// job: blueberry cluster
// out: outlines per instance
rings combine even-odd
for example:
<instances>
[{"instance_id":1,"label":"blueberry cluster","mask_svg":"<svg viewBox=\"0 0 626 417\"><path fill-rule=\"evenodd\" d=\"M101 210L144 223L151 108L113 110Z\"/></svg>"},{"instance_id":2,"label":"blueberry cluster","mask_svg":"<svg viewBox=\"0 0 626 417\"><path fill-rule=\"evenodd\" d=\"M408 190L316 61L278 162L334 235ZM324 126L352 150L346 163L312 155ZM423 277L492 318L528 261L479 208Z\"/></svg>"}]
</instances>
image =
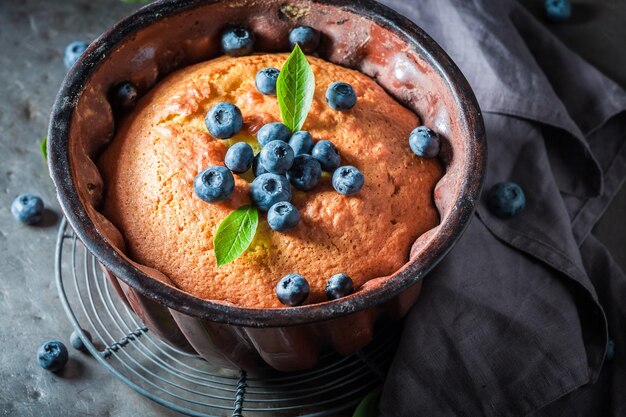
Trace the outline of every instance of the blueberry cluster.
<instances>
[{"instance_id":1,"label":"blueberry cluster","mask_svg":"<svg viewBox=\"0 0 626 417\"><path fill-rule=\"evenodd\" d=\"M292 307L302 305L308 297L310 292L310 286L307 280L303 276L296 274L288 274L281 279L276 287L276 293L279 300L282 304ZM347 274L335 274L327 282L325 293L329 300L335 300L349 295L353 293L354 287L352 279Z\"/></svg>"}]
</instances>

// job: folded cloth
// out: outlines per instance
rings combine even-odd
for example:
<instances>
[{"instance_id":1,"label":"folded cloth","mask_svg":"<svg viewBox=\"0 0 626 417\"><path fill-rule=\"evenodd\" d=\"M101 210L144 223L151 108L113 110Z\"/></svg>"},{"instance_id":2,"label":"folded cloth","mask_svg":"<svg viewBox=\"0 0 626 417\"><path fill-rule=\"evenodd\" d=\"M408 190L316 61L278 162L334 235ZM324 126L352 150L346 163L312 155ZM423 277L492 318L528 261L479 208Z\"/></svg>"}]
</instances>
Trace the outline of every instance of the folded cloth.
<instances>
[{"instance_id":1,"label":"folded cloth","mask_svg":"<svg viewBox=\"0 0 626 417\"><path fill-rule=\"evenodd\" d=\"M567 48L515 0L385 0L386 4L417 23L451 55L471 83L484 114L488 141L488 172L484 190L501 181L514 181L523 187L527 198L526 209L517 217L505 221L493 215L481 200L474 220L449 256L425 279L421 297L407 317L401 341L381 396L382 416L597 416L626 416L626 331L619 325L626 320L626 277L590 231L626 178L626 92Z\"/></svg>"}]
</instances>

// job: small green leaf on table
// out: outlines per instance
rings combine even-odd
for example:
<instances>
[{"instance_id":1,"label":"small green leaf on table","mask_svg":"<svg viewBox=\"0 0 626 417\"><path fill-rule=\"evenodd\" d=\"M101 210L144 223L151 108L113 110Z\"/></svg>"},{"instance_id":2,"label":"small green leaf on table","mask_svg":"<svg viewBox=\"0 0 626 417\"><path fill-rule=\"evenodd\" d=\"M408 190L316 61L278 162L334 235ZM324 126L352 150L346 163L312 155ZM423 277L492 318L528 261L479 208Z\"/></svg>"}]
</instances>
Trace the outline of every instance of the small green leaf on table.
<instances>
[{"instance_id":1,"label":"small green leaf on table","mask_svg":"<svg viewBox=\"0 0 626 417\"><path fill-rule=\"evenodd\" d=\"M47 136L45 136L42 140L40 144L40 149L44 160L47 160Z\"/></svg>"},{"instance_id":2,"label":"small green leaf on table","mask_svg":"<svg viewBox=\"0 0 626 417\"><path fill-rule=\"evenodd\" d=\"M315 91L315 77L311 67L305 55L297 44L293 51L285 63L281 71L277 81L277 98L283 122L292 132L300 131L305 122L311 107Z\"/></svg>"},{"instance_id":3,"label":"small green leaf on table","mask_svg":"<svg viewBox=\"0 0 626 417\"><path fill-rule=\"evenodd\" d=\"M214 250L218 268L233 261L243 254L248 249L254 238L258 225L259 217L257 208L250 206L243 206L234 211L221 222L214 237Z\"/></svg>"},{"instance_id":4,"label":"small green leaf on table","mask_svg":"<svg viewBox=\"0 0 626 417\"><path fill-rule=\"evenodd\" d=\"M379 402L382 386L374 390L367 395L360 403L354 413L352 417L377 417L379 414Z\"/></svg>"}]
</instances>

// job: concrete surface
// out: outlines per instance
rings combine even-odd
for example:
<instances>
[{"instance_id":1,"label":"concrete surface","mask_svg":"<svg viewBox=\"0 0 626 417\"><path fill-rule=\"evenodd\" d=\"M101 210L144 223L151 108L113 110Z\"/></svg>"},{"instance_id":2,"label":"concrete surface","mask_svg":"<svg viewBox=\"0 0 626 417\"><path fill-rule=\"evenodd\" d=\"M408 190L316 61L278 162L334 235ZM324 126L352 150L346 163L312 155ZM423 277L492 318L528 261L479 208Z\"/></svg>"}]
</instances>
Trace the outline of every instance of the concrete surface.
<instances>
[{"instance_id":1,"label":"concrete surface","mask_svg":"<svg viewBox=\"0 0 626 417\"><path fill-rule=\"evenodd\" d=\"M57 375L41 370L34 359L36 349L43 340L58 339L68 344L71 328L59 301L54 281L54 248L60 212L47 171L39 150L39 140L45 135L50 110L59 85L66 72L62 60L64 46L76 39L91 40L120 18L136 9L137 5L126 5L117 0L67 0L63 1L31 0L12 1L0 0L0 178L0 416L169 416L175 414L141 397L119 382L87 355L78 354L70 348L71 361L65 371ZM586 11L570 24L553 28L555 32L592 62L626 85L626 50L622 49L625 36L626 2L614 0L596 0L584 6ZM601 239L607 244L622 266L626 268L626 225L622 216L626 209L626 190L622 191L596 230ZM26 227L14 222L9 209L12 200L25 190L41 195L50 209L41 227ZM541 1L524 0L534 11Z\"/></svg>"}]
</instances>

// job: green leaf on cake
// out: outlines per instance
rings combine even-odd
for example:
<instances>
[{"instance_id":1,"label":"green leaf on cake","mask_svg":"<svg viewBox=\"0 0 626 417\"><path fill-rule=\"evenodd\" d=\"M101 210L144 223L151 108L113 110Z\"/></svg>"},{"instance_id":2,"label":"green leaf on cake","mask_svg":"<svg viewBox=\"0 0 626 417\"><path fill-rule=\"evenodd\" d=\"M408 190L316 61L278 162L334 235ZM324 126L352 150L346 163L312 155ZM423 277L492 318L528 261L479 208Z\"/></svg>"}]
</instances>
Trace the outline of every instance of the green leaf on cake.
<instances>
[{"instance_id":1,"label":"green leaf on cake","mask_svg":"<svg viewBox=\"0 0 626 417\"><path fill-rule=\"evenodd\" d=\"M381 392L381 388L379 387L368 394L360 403L354 413L352 417L375 417L379 415L379 401Z\"/></svg>"},{"instance_id":2,"label":"green leaf on cake","mask_svg":"<svg viewBox=\"0 0 626 417\"><path fill-rule=\"evenodd\" d=\"M297 44L293 51L285 63L281 71L277 81L277 94L278 102L283 122L293 132L300 131L305 122L311 107L315 91L315 77L305 55Z\"/></svg>"},{"instance_id":3,"label":"green leaf on cake","mask_svg":"<svg viewBox=\"0 0 626 417\"><path fill-rule=\"evenodd\" d=\"M243 206L234 211L221 222L214 237L214 250L218 268L235 260L245 252L253 241L258 225L259 217L257 208L250 206Z\"/></svg>"},{"instance_id":4,"label":"green leaf on cake","mask_svg":"<svg viewBox=\"0 0 626 417\"><path fill-rule=\"evenodd\" d=\"M47 136L45 136L42 140L40 144L40 149L44 160L47 160Z\"/></svg>"}]
</instances>

